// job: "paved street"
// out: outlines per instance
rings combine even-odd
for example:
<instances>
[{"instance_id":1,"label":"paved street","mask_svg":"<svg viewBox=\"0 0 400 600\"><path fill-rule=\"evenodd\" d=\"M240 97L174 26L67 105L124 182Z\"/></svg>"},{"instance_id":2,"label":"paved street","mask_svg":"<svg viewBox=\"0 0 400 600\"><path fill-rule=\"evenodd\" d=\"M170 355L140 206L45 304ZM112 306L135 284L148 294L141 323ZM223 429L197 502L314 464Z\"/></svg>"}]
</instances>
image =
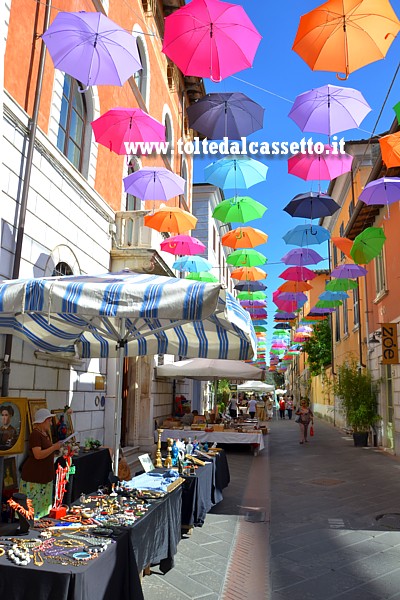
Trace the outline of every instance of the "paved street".
<instances>
[{"instance_id":1,"label":"paved street","mask_svg":"<svg viewBox=\"0 0 400 600\"><path fill-rule=\"evenodd\" d=\"M351 437L321 421L315 423L315 437L307 444L299 445L297 424L287 420L272 422L264 451L257 458L241 450L227 451L231 474L231 484L225 491L223 500L207 517L205 525L180 541L175 568L166 575L154 574L143 579L145 599L264 600L369 600L400 599L400 461L374 448L355 448Z\"/></svg>"}]
</instances>

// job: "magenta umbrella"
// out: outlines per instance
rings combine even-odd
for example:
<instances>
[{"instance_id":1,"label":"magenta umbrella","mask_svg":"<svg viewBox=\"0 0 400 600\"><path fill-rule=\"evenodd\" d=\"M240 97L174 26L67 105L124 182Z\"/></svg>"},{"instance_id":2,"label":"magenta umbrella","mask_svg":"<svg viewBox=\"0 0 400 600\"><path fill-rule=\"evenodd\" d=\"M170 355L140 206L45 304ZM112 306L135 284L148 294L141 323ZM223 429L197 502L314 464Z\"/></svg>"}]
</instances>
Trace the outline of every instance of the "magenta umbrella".
<instances>
[{"instance_id":1,"label":"magenta umbrella","mask_svg":"<svg viewBox=\"0 0 400 600\"><path fill-rule=\"evenodd\" d=\"M183 6L165 19L164 41L162 50L179 68L186 75L209 78L217 82L239 71L251 67L259 44L261 40L261 36L241 6L217 0L193 0L190 4Z\"/></svg>"},{"instance_id":2,"label":"magenta umbrella","mask_svg":"<svg viewBox=\"0 0 400 600\"><path fill-rule=\"evenodd\" d=\"M265 308L267 305L268 304L264 301L253 301L245 300L240 302L241 306L242 306L247 309L250 308L256 309L257 308Z\"/></svg>"},{"instance_id":3,"label":"magenta umbrella","mask_svg":"<svg viewBox=\"0 0 400 600\"><path fill-rule=\"evenodd\" d=\"M353 156L346 153L334 154L334 149L329 145L324 145L324 152L320 154L314 153L309 153L305 154L299 153L291 157L288 161L288 173L296 176L304 180L332 180L341 175L350 171L352 166Z\"/></svg>"},{"instance_id":4,"label":"magenta umbrella","mask_svg":"<svg viewBox=\"0 0 400 600\"><path fill-rule=\"evenodd\" d=\"M286 253L281 259L284 264L291 265L301 266L315 264L325 259L321 256L315 251L309 248L295 248Z\"/></svg>"},{"instance_id":5,"label":"magenta umbrella","mask_svg":"<svg viewBox=\"0 0 400 600\"><path fill-rule=\"evenodd\" d=\"M165 142L165 127L161 123L139 108L128 108L116 107L108 111L91 123L94 133L96 141L119 155L130 154L125 146L124 142ZM154 148L149 149L149 154Z\"/></svg>"},{"instance_id":6,"label":"magenta umbrella","mask_svg":"<svg viewBox=\"0 0 400 600\"><path fill-rule=\"evenodd\" d=\"M143 200L164 201L184 193L186 180L175 173L163 167L144 167L129 175L123 179L125 192L133 195Z\"/></svg>"},{"instance_id":7,"label":"magenta umbrella","mask_svg":"<svg viewBox=\"0 0 400 600\"><path fill-rule=\"evenodd\" d=\"M181 234L176 236L168 238L160 243L161 250L169 253L175 255L193 255L202 254L206 250L206 246L202 242L196 238L188 235Z\"/></svg>"},{"instance_id":8,"label":"magenta umbrella","mask_svg":"<svg viewBox=\"0 0 400 600\"><path fill-rule=\"evenodd\" d=\"M317 277L316 273L306 267L298 266L294 267L290 267L284 270L279 276L281 278L286 280L295 281L306 281L311 280Z\"/></svg>"},{"instance_id":9,"label":"magenta umbrella","mask_svg":"<svg viewBox=\"0 0 400 600\"><path fill-rule=\"evenodd\" d=\"M355 264L345 264L337 267L331 272L331 276L340 279L353 279L367 275L367 270L359 265Z\"/></svg>"}]
</instances>

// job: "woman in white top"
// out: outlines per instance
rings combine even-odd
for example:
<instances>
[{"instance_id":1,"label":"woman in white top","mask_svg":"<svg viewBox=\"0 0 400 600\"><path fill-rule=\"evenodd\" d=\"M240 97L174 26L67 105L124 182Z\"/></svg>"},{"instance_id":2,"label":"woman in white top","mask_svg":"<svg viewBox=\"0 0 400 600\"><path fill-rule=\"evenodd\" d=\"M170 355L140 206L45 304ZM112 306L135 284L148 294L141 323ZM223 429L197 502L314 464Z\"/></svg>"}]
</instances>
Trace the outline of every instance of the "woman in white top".
<instances>
[{"instance_id":1,"label":"woman in white top","mask_svg":"<svg viewBox=\"0 0 400 600\"><path fill-rule=\"evenodd\" d=\"M237 418L238 402L236 394L233 394L230 400L230 402L228 406L230 416L235 419Z\"/></svg>"},{"instance_id":2,"label":"woman in white top","mask_svg":"<svg viewBox=\"0 0 400 600\"><path fill-rule=\"evenodd\" d=\"M253 396L248 403L248 411L251 419L254 419L256 411L257 403L256 399Z\"/></svg>"}]
</instances>

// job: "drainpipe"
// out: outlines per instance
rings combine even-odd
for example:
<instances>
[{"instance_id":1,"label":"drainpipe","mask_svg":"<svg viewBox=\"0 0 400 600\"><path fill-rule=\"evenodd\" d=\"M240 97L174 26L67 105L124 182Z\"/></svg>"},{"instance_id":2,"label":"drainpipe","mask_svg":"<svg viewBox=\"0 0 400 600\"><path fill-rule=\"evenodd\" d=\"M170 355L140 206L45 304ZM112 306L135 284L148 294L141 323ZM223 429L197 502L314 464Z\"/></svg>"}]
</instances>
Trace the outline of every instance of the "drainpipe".
<instances>
[{"instance_id":1,"label":"drainpipe","mask_svg":"<svg viewBox=\"0 0 400 600\"><path fill-rule=\"evenodd\" d=\"M15 252L12 275L11 279L18 279L20 270L22 248L27 207L28 196L32 165L39 111L43 80L46 52L46 46L42 40L38 69L34 102L32 117L29 124L28 149L26 159L23 185L19 215ZM3 367L2 389L1 393L4 398L9 395L9 389L10 367L13 338L11 334L6 334ZM43 33L48 29L50 21L51 5L51 0L46 0L46 5L44 18Z\"/></svg>"}]
</instances>

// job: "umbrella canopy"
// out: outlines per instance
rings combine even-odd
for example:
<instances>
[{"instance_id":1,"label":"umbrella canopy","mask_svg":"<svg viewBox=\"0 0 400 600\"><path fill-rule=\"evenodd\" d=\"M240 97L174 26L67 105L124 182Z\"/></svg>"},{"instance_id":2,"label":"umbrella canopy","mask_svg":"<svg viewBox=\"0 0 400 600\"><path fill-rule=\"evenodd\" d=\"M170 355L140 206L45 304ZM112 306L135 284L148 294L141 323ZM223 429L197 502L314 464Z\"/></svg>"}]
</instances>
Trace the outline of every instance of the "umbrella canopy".
<instances>
[{"instance_id":1,"label":"umbrella canopy","mask_svg":"<svg viewBox=\"0 0 400 600\"><path fill-rule=\"evenodd\" d=\"M335 277L339 279L344 279L342 278L350 279L354 279L363 276L367 275L367 270L359 265L353 264L346 264L336 267L331 273L332 277Z\"/></svg>"},{"instance_id":2,"label":"umbrella canopy","mask_svg":"<svg viewBox=\"0 0 400 600\"><path fill-rule=\"evenodd\" d=\"M368 227L358 235L355 238L351 252L351 256L356 264L366 264L378 256L380 253L386 240L386 237L382 228L374 227Z\"/></svg>"},{"instance_id":3,"label":"umbrella canopy","mask_svg":"<svg viewBox=\"0 0 400 600\"><path fill-rule=\"evenodd\" d=\"M218 278L214 275L208 272L192 272L184 278L187 279L196 281L209 282L219 282Z\"/></svg>"},{"instance_id":4,"label":"umbrella canopy","mask_svg":"<svg viewBox=\"0 0 400 600\"><path fill-rule=\"evenodd\" d=\"M59 12L50 26L42 36L56 68L70 75L77 80L83 83L86 87L96 85L115 85L122 86L126 80L142 67L139 56L136 39L127 31L99 12L85 12Z\"/></svg>"},{"instance_id":5,"label":"umbrella canopy","mask_svg":"<svg viewBox=\"0 0 400 600\"><path fill-rule=\"evenodd\" d=\"M310 316L317 316L331 314L329 313L335 312L335 308L330 308L326 307L326 308L314 306L315 307L312 307L309 313Z\"/></svg>"},{"instance_id":6,"label":"umbrella canopy","mask_svg":"<svg viewBox=\"0 0 400 600\"><path fill-rule=\"evenodd\" d=\"M175 261L172 266L173 269L183 272L201 272L210 271L213 267L212 263L206 259L202 257L198 256L183 256Z\"/></svg>"},{"instance_id":7,"label":"umbrella canopy","mask_svg":"<svg viewBox=\"0 0 400 600\"><path fill-rule=\"evenodd\" d=\"M260 230L248 226L246 227L242 227L229 231L222 236L221 241L222 245L225 246L236 249L246 249L253 248L258 245L266 243L269 236Z\"/></svg>"},{"instance_id":8,"label":"umbrella canopy","mask_svg":"<svg viewBox=\"0 0 400 600\"><path fill-rule=\"evenodd\" d=\"M156 372L156 377L183 378L187 378L200 380L237 379L247 379L251 377L259 380L262 376L262 371L257 368L240 361L232 360L225 360L201 358L195 358L162 365L157 367Z\"/></svg>"},{"instance_id":9,"label":"umbrella canopy","mask_svg":"<svg viewBox=\"0 0 400 600\"><path fill-rule=\"evenodd\" d=\"M122 155L128 154L124 142L165 142L165 126L145 112L138 108L124 108L118 107L109 110L91 123L96 141L117 154ZM158 197L154 199L162 199Z\"/></svg>"},{"instance_id":10,"label":"umbrella canopy","mask_svg":"<svg viewBox=\"0 0 400 600\"><path fill-rule=\"evenodd\" d=\"M330 282L326 284L326 290L335 292L336 291L344 291L352 289L356 289L358 286L357 282L350 279L345 278L341 279L334 279L330 281Z\"/></svg>"},{"instance_id":11,"label":"umbrella canopy","mask_svg":"<svg viewBox=\"0 0 400 600\"><path fill-rule=\"evenodd\" d=\"M400 124L400 102L397 102L393 109L394 110L399 124Z\"/></svg>"},{"instance_id":12,"label":"umbrella canopy","mask_svg":"<svg viewBox=\"0 0 400 600\"><path fill-rule=\"evenodd\" d=\"M232 271L231 276L232 279L237 279L243 281L256 281L261 280L266 278L267 276L266 272L261 269L257 267L241 267Z\"/></svg>"},{"instance_id":13,"label":"umbrella canopy","mask_svg":"<svg viewBox=\"0 0 400 600\"><path fill-rule=\"evenodd\" d=\"M218 204L214 210L212 216L222 222L227 223L237 222L244 223L262 217L267 209L264 205L247 196L236 197L227 199Z\"/></svg>"},{"instance_id":14,"label":"umbrella canopy","mask_svg":"<svg viewBox=\"0 0 400 600\"><path fill-rule=\"evenodd\" d=\"M265 284L260 281L250 281L246 282L240 282L236 284L235 283L234 289L236 290L249 292L252 291L263 291L268 288Z\"/></svg>"},{"instance_id":15,"label":"umbrella canopy","mask_svg":"<svg viewBox=\"0 0 400 600\"><path fill-rule=\"evenodd\" d=\"M258 32L242 7L217 0L193 0L190 4L183 6L165 19L165 31L162 51L177 65L184 75L191 75L199 77L210 78L217 82L237 72L252 66L256 51L261 40L261 36Z\"/></svg>"},{"instance_id":16,"label":"umbrella canopy","mask_svg":"<svg viewBox=\"0 0 400 600\"><path fill-rule=\"evenodd\" d=\"M316 303L315 307L318 308L332 308L337 307L342 305L344 303L340 300L320 300Z\"/></svg>"},{"instance_id":17,"label":"umbrella canopy","mask_svg":"<svg viewBox=\"0 0 400 600\"><path fill-rule=\"evenodd\" d=\"M239 140L258 130L263 128L264 108L242 93L235 92L233 93L210 93L203 97L187 108L190 127L210 139L221 139L226 136L228 139Z\"/></svg>"},{"instance_id":18,"label":"umbrella canopy","mask_svg":"<svg viewBox=\"0 0 400 600\"><path fill-rule=\"evenodd\" d=\"M303 302L305 303L307 300L307 295L302 292L282 292L277 296L277 300L291 301L298 302L298 303Z\"/></svg>"},{"instance_id":19,"label":"umbrella canopy","mask_svg":"<svg viewBox=\"0 0 400 600\"><path fill-rule=\"evenodd\" d=\"M288 265L303 266L307 265L316 264L325 259L312 249L308 248L296 248L291 250L282 257L282 262Z\"/></svg>"},{"instance_id":20,"label":"umbrella canopy","mask_svg":"<svg viewBox=\"0 0 400 600\"><path fill-rule=\"evenodd\" d=\"M192 215L192 214L177 207L163 207L152 214L144 216L144 224L147 226L160 232L181 233L195 228L198 219Z\"/></svg>"},{"instance_id":21,"label":"umbrella canopy","mask_svg":"<svg viewBox=\"0 0 400 600\"><path fill-rule=\"evenodd\" d=\"M325 291L319 295L319 299L327 301L348 299L349 295L344 291Z\"/></svg>"},{"instance_id":22,"label":"umbrella canopy","mask_svg":"<svg viewBox=\"0 0 400 600\"><path fill-rule=\"evenodd\" d=\"M301 246L301 247L320 244L326 241L330 238L330 234L328 230L318 225L299 225L286 233L283 238L286 244Z\"/></svg>"},{"instance_id":23,"label":"umbrella canopy","mask_svg":"<svg viewBox=\"0 0 400 600\"><path fill-rule=\"evenodd\" d=\"M313 271L305 267L289 267L282 272L279 276L280 278L292 281L305 281L314 279L318 275Z\"/></svg>"},{"instance_id":24,"label":"umbrella canopy","mask_svg":"<svg viewBox=\"0 0 400 600\"><path fill-rule=\"evenodd\" d=\"M301 17L299 26L292 49L299 54L312 70L331 71L344 74L345 78L354 71L362 67L385 57L390 46L400 29L398 19L388 0L330 0Z\"/></svg>"},{"instance_id":25,"label":"umbrella canopy","mask_svg":"<svg viewBox=\"0 0 400 600\"><path fill-rule=\"evenodd\" d=\"M287 323L281 322L283 323L277 323L274 327L274 329L290 330L292 326Z\"/></svg>"},{"instance_id":26,"label":"umbrella canopy","mask_svg":"<svg viewBox=\"0 0 400 600\"><path fill-rule=\"evenodd\" d=\"M251 380L238 385L238 391L247 391L264 392L273 391L275 388L275 386L264 382Z\"/></svg>"},{"instance_id":27,"label":"umbrella canopy","mask_svg":"<svg viewBox=\"0 0 400 600\"><path fill-rule=\"evenodd\" d=\"M305 281L303 281L289 280L284 283L278 287L278 290L282 292L301 292L308 291L312 289L312 286Z\"/></svg>"},{"instance_id":28,"label":"umbrella canopy","mask_svg":"<svg viewBox=\"0 0 400 600\"><path fill-rule=\"evenodd\" d=\"M294 312L290 312L283 311L276 313L276 314L274 318L275 321L289 321L296 318L296 314Z\"/></svg>"},{"instance_id":29,"label":"umbrella canopy","mask_svg":"<svg viewBox=\"0 0 400 600\"><path fill-rule=\"evenodd\" d=\"M223 158L207 166L204 171L206 181L222 188L238 189L239 188L248 188L265 180L267 175L268 167L259 161L252 159L245 155L238 155L233 158L229 157Z\"/></svg>"},{"instance_id":30,"label":"umbrella canopy","mask_svg":"<svg viewBox=\"0 0 400 600\"><path fill-rule=\"evenodd\" d=\"M372 110L360 92L354 89L330 85L326 85L305 92L296 97L288 116L304 131L332 135L339 132L359 127L366 115Z\"/></svg>"},{"instance_id":31,"label":"umbrella canopy","mask_svg":"<svg viewBox=\"0 0 400 600\"><path fill-rule=\"evenodd\" d=\"M256 332L264 332L268 329L266 327L258 325L255 325L254 328Z\"/></svg>"},{"instance_id":32,"label":"umbrella canopy","mask_svg":"<svg viewBox=\"0 0 400 600\"><path fill-rule=\"evenodd\" d=\"M344 254L349 258L351 258L351 249L353 245L353 241L347 238L341 237L335 237L331 238L331 240L336 247L340 249L343 254Z\"/></svg>"},{"instance_id":33,"label":"umbrella canopy","mask_svg":"<svg viewBox=\"0 0 400 600\"><path fill-rule=\"evenodd\" d=\"M243 300L245 301L240 301L241 306L243 306L245 308L264 308L266 307L266 303L265 301L261 301L255 300L256 301L248 300Z\"/></svg>"},{"instance_id":34,"label":"umbrella canopy","mask_svg":"<svg viewBox=\"0 0 400 600\"><path fill-rule=\"evenodd\" d=\"M400 132L381 137L379 140L380 147L381 149L382 159L386 166L388 168L400 166Z\"/></svg>"},{"instance_id":35,"label":"umbrella canopy","mask_svg":"<svg viewBox=\"0 0 400 600\"><path fill-rule=\"evenodd\" d=\"M239 292L236 297L240 300L262 300L266 298L267 294L261 291L257 292Z\"/></svg>"},{"instance_id":36,"label":"umbrella canopy","mask_svg":"<svg viewBox=\"0 0 400 600\"><path fill-rule=\"evenodd\" d=\"M349 172L352 168L353 156L345 153L335 154L333 147L325 144L323 153L311 153L303 154L299 152L288 160L288 173L305 180L332 180L345 173Z\"/></svg>"},{"instance_id":37,"label":"umbrella canopy","mask_svg":"<svg viewBox=\"0 0 400 600\"><path fill-rule=\"evenodd\" d=\"M203 253L206 249L206 246L199 240L197 238L182 234L172 237L166 239L160 244L161 250L169 253L175 255L195 255Z\"/></svg>"},{"instance_id":38,"label":"umbrella canopy","mask_svg":"<svg viewBox=\"0 0 400 600\"><path fill-rule=\"evenodd\" d=\"M262 265L266 263L267 259L265 255L253 249L238 249L231 253L226 259L228 264L239 267L242 266L250 267L254 267Z\"/></svg>"},{"instance_id":39,"label":"umbrella canopy","mask_svg":"<svg viewBox=\"0 0 400 600\"><path fill-rule=\"evenodd\" d=\"M133 195L143 200L156 200L165 201L184 193L186 181L181 177L166 168L160 167L144 167L139 170L129 175L123 179L125 192Z\"/></svg>"},{"instance_id":40,"label":"umbrella canopy","mask_svg":"<svg viewBox=\"0 0 400 600\"><path fill-rule=\"evenodd\" d=\"M400 201L400 177L383 177L372 181L365 186L359 197L359 199L368 205L388 205L392 203ZM399 152L400 150L400 142L399 144Z\"/></svg>"},{"instance_id":41,"label":"umbrella canopy","mask_svg":"<svg viewBox=\"0 0 400 600\"><path fill-rule=\"evenodd\" d=\"M313 219L325 216L330 216L340 209L340 206L329 196L325 194L314 192L309 192L296 195L284 208L283 210L293 217L301 217Z\"/></svg>"}]
</instances>

